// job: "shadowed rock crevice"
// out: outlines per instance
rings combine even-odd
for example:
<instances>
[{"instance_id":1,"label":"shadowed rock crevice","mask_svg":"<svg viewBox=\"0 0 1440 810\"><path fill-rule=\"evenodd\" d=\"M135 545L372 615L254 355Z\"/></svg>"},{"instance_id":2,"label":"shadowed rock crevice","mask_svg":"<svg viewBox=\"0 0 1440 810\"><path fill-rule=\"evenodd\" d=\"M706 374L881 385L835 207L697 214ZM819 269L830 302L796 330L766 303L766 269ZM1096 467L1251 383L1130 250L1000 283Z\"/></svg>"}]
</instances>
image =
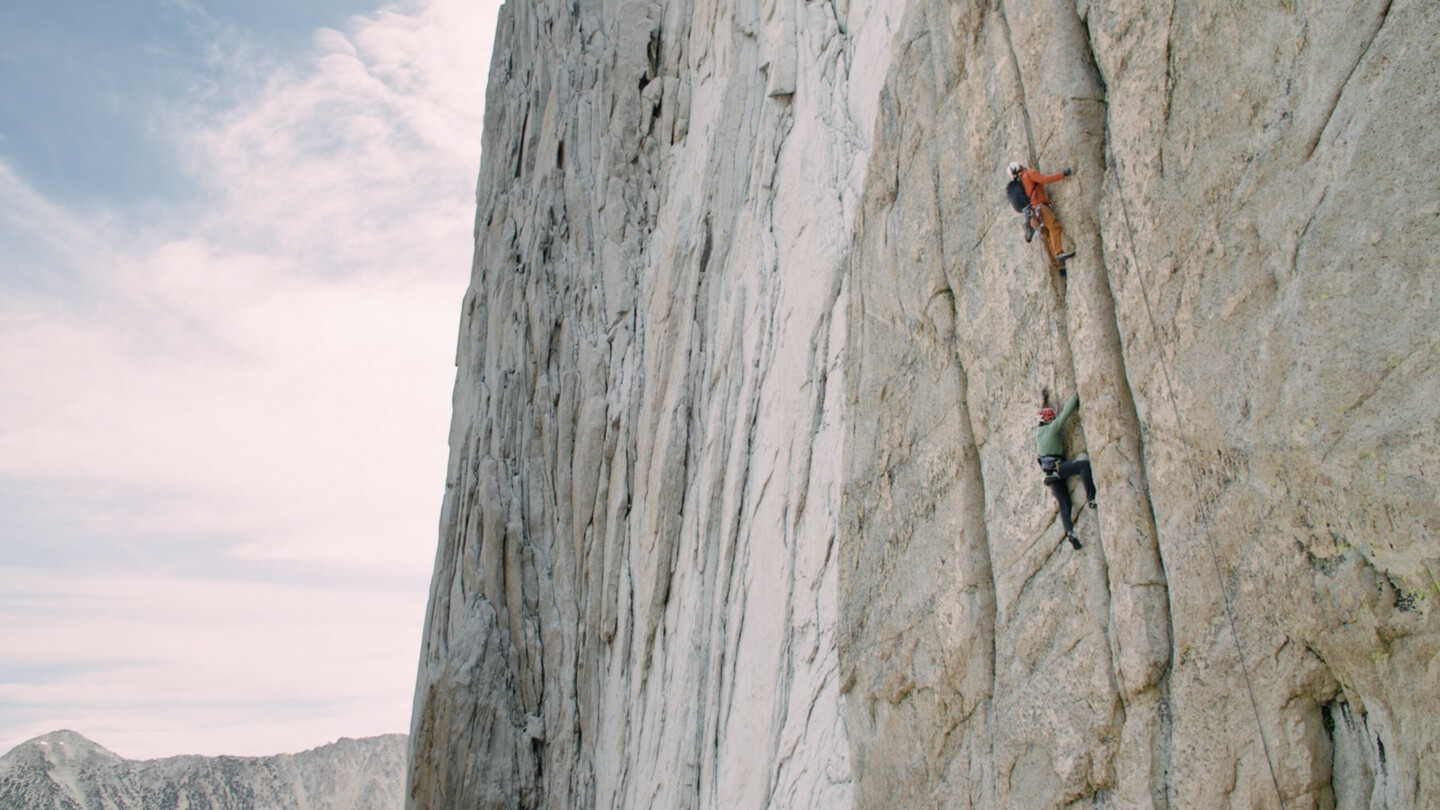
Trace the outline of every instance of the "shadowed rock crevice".
<instances>
[{"instance_id":1,"label":"shadowed rock crevice","mask_svg":"<svg viewBox=\"0 0 1440 810\"><path fill-rule=\"evenodd\" d=\"M1026 141L1025 164L1033 166L1037 160L1035 139L1028 104L1026 100L1024 81L1020 68L1019 58L1015 51L1004 0L996 3L995 8L1010 56L1010 64L1013 70L1015 83L1018 94L1018 101L1023 121Z\"/></svg>"},{"instance_id":2,"label":"shadowed rock crevice","mask_svg":"<svg viewBox=\"0 0 1440 810\"><path fill-rule=\"evenodd\" d=\"M1089 412L1098 404L1102 420L1091 420L1104 438L1092 451L1098 487L1104 487L1101 513L1102 543L1110 600L1109 628L1116 683L1125 718L1117 764L1116 796L1129 807L1167 807L1173 731L1159 707L1169 703L1169 677L1173 648L1169 592L1145 462L1145 443L1124 356L1121 328L1109 279L1110 271L1098 216L1094 232L1086 234L1085 242L1096 250L1091 260L1078 260L1075 293L1087 316L1080 327L1095 334L1081 339L1094 352L1080 389L1084 392L1082 411ZM1086 155L1085 170L1098 172L1100 180L1089 197L1103 217L1103 199L1111 172L1109 156L1109 107L1103 73L1097 64L1089 26L1097 20L1078 20L1084 35L1078 70L1094 75L1095 107L1086 105L1076 130L1089 136L1077 152Z\"/></svg>"},{"instance_id":3,"label":"shadowed rock crevice","mask_svg":"<svg viewBox=\"0 0 1440 810\"><path fill-rule=\"evenodd\" d=\"M1309 141L1306 156L1307 161L1314 154L1339 105L1340 101L1361 63L1365 59L1388 19L1393 0L1382 0L1378 13L1373 15L1374 22L1350 69L1335 90L1321 124Z\"/></svg>"}]
</instances>

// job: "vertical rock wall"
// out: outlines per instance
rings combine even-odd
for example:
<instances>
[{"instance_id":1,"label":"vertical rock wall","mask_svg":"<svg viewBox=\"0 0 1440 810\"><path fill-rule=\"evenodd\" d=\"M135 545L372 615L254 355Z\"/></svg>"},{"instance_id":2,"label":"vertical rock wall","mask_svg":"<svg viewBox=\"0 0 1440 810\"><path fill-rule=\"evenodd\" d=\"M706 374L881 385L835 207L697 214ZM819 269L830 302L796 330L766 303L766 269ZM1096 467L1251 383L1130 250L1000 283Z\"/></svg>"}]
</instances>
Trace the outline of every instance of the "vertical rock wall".
<instances>
[{"instance_id":1,"label":"vertical rock wall","mask_svg":"<svg viewBox=\"0 0 1440 810\"><path fill-rule=\"evenodd\" d=\"M840 716L836 651L836 552L841 461L846 253L898 3L853 2L512 2L503 7L490 79L473 280L465 299L446 499L415 705L410 800L413 807L667 807L848 806L851 802L849 751Z\"/></svg>"},{"instance_id":2,"label":"vertical rock wall","mask_svg":"<svg viewBox=\"0 0 1440 810\"><path fill-rule=\"evenodd\" d=\"M1440 621L1436 301L1440 94L1440 8L1428 0L1351 0L1342 4L889 0L510 0L502 10L490 83L472 284L464 302L447 491L414 708L410 807L1007 807L1420 807L1440 802ZM1083 551L1066 546L1033 460L1032 417L1042 385L1083 401L1068 443L1093 462L1101 507L1078 518ZM1076 258L1059 278L1001 197L1008 160L1077 173L1050 190Z\"/></svg>"},{"instance_id":3,"label":"vertical rock wall","mask_svg":"<svg viewBox=\"0 0 1440 810\"><path fill-rule=\"evenodd\" d=\"M860 806L1413 807L1438 802L1436 686L1436 331L1424 322L1435 301L1437 195L1437 138L1421 130L1440 99L1433 82L1440 11L1433 3L1356 2L1340 6L1032 2L910 3L885 91L854 251L846 367L851 420L842 537L840 654ZM1083 400L1070 452L1089 452L1100 489L1100 510L1080 516L1081 553L1064 544L1033 460L1032 416L1042 385ZM1040 247L1022 242L1017 219L997 198L1010 159L1052 170L1073 165L1075 177L1051 187L1056 209L1078 254L1065 279L1046 272Z\"/></svg>"}]
</instances>

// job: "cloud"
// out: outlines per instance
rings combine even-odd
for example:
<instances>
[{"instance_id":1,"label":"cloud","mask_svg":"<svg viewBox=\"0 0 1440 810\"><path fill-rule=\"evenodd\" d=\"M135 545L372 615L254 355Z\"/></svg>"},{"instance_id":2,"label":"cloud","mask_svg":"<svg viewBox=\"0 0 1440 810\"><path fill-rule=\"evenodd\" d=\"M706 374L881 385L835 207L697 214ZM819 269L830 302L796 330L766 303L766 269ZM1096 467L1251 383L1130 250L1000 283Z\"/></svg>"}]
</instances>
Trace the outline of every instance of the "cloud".
<instances>
[{"instance_id":1,"label":"cloud","mask_svg":"<svg viewBox=\"0 0 1440 810\"><path fill-rule=\"evenodd\" d=\"M0 661L0 707L6 707L0 733L10 745L59 728L74 728L127 757L144 758L184 753L263 755L306 748L344 735L359 736L404 730L395 720L408 714L414 667L395 667L395 650L416 651L421 612L414 599L355 587L315 587L227 581L40 574L28 569L0 568L0 588L6 595L0 647L27 650L24 666ZM177 751L177 740L188 738L194 743Z\"/></svg>"},{"instance_id":2,"label":"cloud","mask_svg":"<svg viewBox=\"0 0 1440 810\"><path fill-rule=\"evenodd\" d=\"M354 17L343 30L321 29L304 59L274 62L253 88L217 108L210 96L164 114L166 142L200 193L183 203L79 210L47 199L0 159L0 384L0 531L0 603L0 716L0 750L30 735L69 726L130 757L186 752L267 753L406 727L444 477L448 415L460 302L468 275L489 40L499 4L436 0ZM228 71L245 74L244 48L227 48Z\"/></svg>"},{"instance_id":3,"label":"cloud","mask_svg":"<svg viewBox=\"0 0 1440 810\"><path fill-rule=\"evenodd\" d=\"M416 562L412 543L432 533L443 487L446 422L460 284L456 279L371 274L336 282L279 274L262 260L218 256L199 241L164 244L138 261L118 261L98 303L74 310L34 309L14 315L0 308L0 341L22 349L0 359L0 372L9 383L0 397L2 422L21 428L0 432L0 475L50 482L70 490L78 503L103 482L171 492L175 512L158 503L133 526L134 515L101 514L95 517L126 531L246 532L249 552L386 569ZM190 506L199 495L210 495L210 509L197 515Z\"/></svg>"},{"instance_id":4,"label":"cloud","mask_svg":"<svg viewBox=\"0 0 1440 810\"><path fill-rule=\"evenodd\" d=\"M445 243L457 221L468 234L478 162L479 130L488 48L477 47L476 16L484 16L492 25L498 3L487 11L451 0L441 0L409 15L386 9L373 13L347 33L322 28L315 36L315 53L306 65L276 71L259 95L216 117L202 110L185 156L194 175L207 187L220 189L226 203L206 218L207 229L221 242L264 252L274 246L297 260L296 272L317 271L304 263L323 255L324 273L378 266L427 272L434 245ZM439 199L463 203L460 216L439 220L431 215Z\"/></svg>"},{"instance_id":5,"label":"cloud","mask_svg":"<svg viewBox=\"0 0 1440 810\"><path fill-rule=\"evenodd\" d=\"M29 239L31 263L0 304L0 343L19 349L0 356L0 475L72 485L80 501L95 482L120 482L173 492L176 510L158 505L141 516L98 515L103 521L145 520L130 531L187 525L195 532L242 531L252 536L242 553L386 568L418 558L405 541L432 534L443 482L445 429L460 297L467 275L484 73L481 25L473 8L441 0L408 15L386 10L354 20L348 33L322 29L308 60L280 68L258 95L220 113L187 112L188 128L175 135L210 204L198 211L166 211L138 222L114 213L87 220L44 199L0 167L5 229ZM198 513L190 504L209 493L215 507ZM36 283L47 276L71 280L64 285Z\"/></svg>"}]
</instances>

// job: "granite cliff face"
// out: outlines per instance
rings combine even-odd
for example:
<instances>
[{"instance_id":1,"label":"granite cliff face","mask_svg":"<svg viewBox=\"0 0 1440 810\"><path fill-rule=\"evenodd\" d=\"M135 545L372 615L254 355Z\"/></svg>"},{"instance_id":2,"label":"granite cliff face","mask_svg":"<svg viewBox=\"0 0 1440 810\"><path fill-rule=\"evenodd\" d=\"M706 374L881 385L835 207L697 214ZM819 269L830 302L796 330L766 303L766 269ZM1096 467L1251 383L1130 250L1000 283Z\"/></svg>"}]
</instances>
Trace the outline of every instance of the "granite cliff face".
<instances>
[{"instance_id":1,"label":"granite cliff face","mask_svg":"<svg viewBox=\"0 0 1440 810\"><path fill-rule=\"evenodd\" d=\"M408 793L410 807L1171 807L1401 808L1440 805L1440 499L1440 340L1434 327L1440 188L1440 6L1424 0L1357 0L1340 4L871 0L511 1L502 9L490 82L472 283L464 302L446 499L416 696ZM1101 507L1079 519L1083 551L1068 548L1033 460L1032 417L1042 386L1082 398L1069 446L1093 462ZM1065 278L1051 272L1001 195L1008 160L1076 173L1050 190L1076 256Z\"/></svg>"},{"instance_id":2,"label":"granite cliff face","mask_svg":"<svg viewBox=\"0 0 1440 810\"><path fill-rule=\"evenodd\" d=\"M267 757L217 757L185 756L143 761L126 760L74 732L60 731L28 741L0 757L0 806L9 810L171 810L177 808L207 808L218 810L391 810L401 807L406 744L404 735L388 735L357 740L348 738L298 754Z\"/></svg>"}]
</instances>

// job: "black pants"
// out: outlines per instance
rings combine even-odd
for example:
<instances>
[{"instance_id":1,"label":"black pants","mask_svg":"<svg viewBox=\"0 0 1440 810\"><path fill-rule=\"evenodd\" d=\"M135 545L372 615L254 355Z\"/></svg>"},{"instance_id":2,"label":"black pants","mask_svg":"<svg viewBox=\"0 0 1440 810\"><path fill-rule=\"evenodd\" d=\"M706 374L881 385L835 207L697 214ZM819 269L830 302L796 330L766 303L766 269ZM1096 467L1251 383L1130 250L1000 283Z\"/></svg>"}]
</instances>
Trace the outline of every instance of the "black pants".
<instances>
[{"instance_id":1,"label":"black pants","mask_svg":"<svg viewBox=\"0 0 1440 810\"><path fill-rule=\"evenodd\" d=\"M1064 530L1067 535L1073 532L1073 524L1071 516L1072 503L1066 482L1069 477L1080 475L1086 491L1088 501L1093 501L1097 495L1089 462L1086 458L1061 462L1058 466L1056 478L1047 483L1059 506L1059 514Z\"/></svg>"}]
</instances>

